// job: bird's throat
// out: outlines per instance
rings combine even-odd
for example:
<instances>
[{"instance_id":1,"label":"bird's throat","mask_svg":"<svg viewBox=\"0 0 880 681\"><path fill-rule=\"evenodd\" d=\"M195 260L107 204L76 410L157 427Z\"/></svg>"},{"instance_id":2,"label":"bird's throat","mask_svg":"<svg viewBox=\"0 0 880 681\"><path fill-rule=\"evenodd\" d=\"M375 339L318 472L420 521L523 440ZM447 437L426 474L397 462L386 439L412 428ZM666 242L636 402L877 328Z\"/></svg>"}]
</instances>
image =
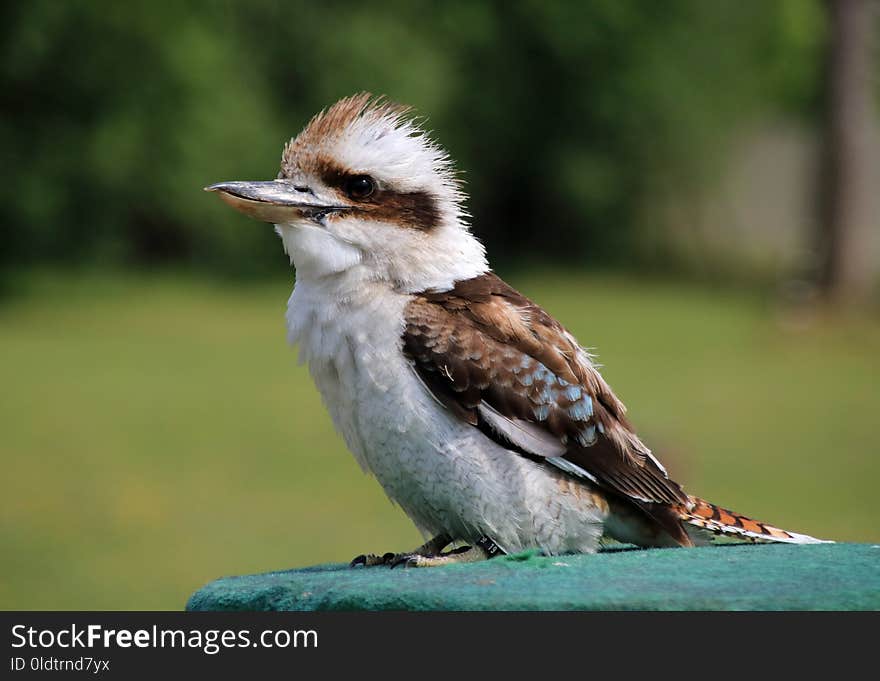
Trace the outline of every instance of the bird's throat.
<instances>
[{"instance_id":1,"label":"bird's throat","mask_svg":"<svg viewBox=\"0 0 880 681\"><path fill-rule=\"evenodd\" d=\"M341 274L359 265L362 260L362 252L353 245L343 242L321 227L306 223L295 225L276 225L276 230L282 240L284 249L297 271L297 279L320 279L337 274Z\"/></svg>"}]
</instances>

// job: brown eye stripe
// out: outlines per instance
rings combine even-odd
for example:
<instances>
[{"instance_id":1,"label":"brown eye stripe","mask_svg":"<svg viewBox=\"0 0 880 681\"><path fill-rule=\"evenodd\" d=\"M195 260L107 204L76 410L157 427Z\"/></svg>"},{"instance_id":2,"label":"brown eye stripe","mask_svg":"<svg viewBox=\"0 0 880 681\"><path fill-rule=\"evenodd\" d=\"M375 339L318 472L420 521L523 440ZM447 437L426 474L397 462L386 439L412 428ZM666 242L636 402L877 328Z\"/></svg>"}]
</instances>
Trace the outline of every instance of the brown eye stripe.
<instances>
[{"instance_id":1,"label":"brown eye stripe","mask_svg":"<svg viewBox=\"0 0 880 681\"><path fill-rule=\"evenodd\" d=\"M314 162L314 173L327 185L335 188L340 189L344 186L347 179L354 176L362 174L338 164L331 158L324 156L318 156Z\"/></svg>"},{"instance_id":2,"label":"brown eye stripe","mask_svg":"<svg viewBox=\"0 0 880 681\"><path fill-rule=\"evenodd\" d=\"M440 220L440 215L433 197L426 192L410 192L406 193L381 190L375 194L377 207L366 211L365 216L374 219L392 222L397 222L411 228L428 231L436 227Z\"/></svg>"},{"instance_id":3,"label":"brown eye stripe","mask_svg":"<svg viewBox=\"0 0 880 681\"><path fill-rule=\"evenodd\" d=\"M368 197L358 203L361 218L379 221L396 223L406 227L429 232L440 223L440 213L435 199L430 193L422 191L408 192L397 191L393 189L380 187ZM329 186L342 191L350 178L368 173L353 170L341 166L328 157L319 156L315 161L314 172Z\"/></svg>"}]
</instances>

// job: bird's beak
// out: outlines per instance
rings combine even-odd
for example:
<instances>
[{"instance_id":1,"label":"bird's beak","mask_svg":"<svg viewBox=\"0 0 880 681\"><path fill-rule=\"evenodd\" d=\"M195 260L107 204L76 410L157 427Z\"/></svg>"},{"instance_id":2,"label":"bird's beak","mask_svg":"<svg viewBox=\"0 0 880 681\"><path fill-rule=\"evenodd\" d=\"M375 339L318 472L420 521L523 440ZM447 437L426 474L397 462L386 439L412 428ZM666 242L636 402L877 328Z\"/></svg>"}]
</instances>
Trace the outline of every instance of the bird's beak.
<instances>
[{"instance_id":1,"label":"bird's beak","mask_svg":"<svg viewBox=\"0 0 880 681\"><path fill-rule=\"evenodd\" d=\"M271 181L235 181L218 183L205 187L205 191L217 192L222 200L237 210L250 217L267 222L278 224L288 223L305 218L319 220L329 213L352 209L347 206L336 205L331 201L317 196L310 188L296 185L288 180L273 180Z\"/></svg>"}]
</instances>

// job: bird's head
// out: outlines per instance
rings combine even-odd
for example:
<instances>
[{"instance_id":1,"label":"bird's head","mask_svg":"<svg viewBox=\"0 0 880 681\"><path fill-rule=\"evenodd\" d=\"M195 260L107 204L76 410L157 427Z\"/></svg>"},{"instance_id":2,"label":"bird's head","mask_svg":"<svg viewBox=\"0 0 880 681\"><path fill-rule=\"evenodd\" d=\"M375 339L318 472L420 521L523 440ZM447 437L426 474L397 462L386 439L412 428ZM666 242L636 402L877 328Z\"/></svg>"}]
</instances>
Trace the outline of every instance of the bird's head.
<instances>
[{"instance_id":1,"label":"bird's head","mask_svg":"<svg viewBox=\"0 0 880 681\"><path fill-rule=\"evenodd\" d=\"M455 280L474 276L488 270L482 245L470 234L463 205L464 195L449 157L412 119L410 110L365 93L345 98L314 117L298 136L285 145L277 180L221 182L206 188L246 215L275 224L300 278L318 278L355 271L367 279L386 282L402 291L450 287Z\"/></svg>"}]
</instances>

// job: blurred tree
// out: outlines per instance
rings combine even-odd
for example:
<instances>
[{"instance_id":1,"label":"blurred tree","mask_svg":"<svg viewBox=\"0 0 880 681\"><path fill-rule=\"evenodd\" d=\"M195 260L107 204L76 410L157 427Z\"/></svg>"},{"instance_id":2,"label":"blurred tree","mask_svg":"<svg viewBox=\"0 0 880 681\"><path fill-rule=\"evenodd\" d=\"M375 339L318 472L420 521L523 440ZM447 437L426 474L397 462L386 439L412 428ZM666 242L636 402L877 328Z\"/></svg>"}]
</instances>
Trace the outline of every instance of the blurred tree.
<instances>
[{"instance_id":1,"label":"blurred tree","mask_svg":"<svg viewBox=\"0 0 880 681\"><path fill-rule=\"evenodd\" d=\"M825 298L836 303L857 303L866 300L872 283L868 226L871 220L869 174L871 151L873 81L871 77L873 61L872 43L877 6L873 0L828 0L830 31L826 57L824 121L823 126L823 155L820 171L820 228L817 252L821 260L820 285Z\"/></svg>"},{"instance_id":2,"label":"blurred tree","mask_svg":"<svg viewBox=\"0 0 880 681\"><path fill-rule=\"evenodd\" d=\"M264 238L211 210L201 196L200 188L220 177L266 172L260 160L276 152L283 133L273 115L262 81L251 78L248 46L241 44L234 33L224 32L224 15L167 0L148 3L74 3L36 2L12 4L0 29L0 108L3 113L0 137L5 175L0 187L0 213L6 234L0 244L0 257L7 262L42 261L121 263L175 260L226 264L264 258Z\"/></svg>"},{"instance_id":3,"label":"blurred tree","mask_svg":"<svg viewBox=\"0 0 880 681\"><path fill-rule=\"evenodd\" d=\"M819 0L715 0L594 0L588 3L391 0L380 7L358 2L239 2L64 3L36 0L11 5L0 28L0 146L5 172L0 188L0 263L63 261L115 263L172 261L233 271L259 271L284 257L256 224L250 229L200 188L216 180L273 177L282 143L317 110L354 91L369 90L412 104L431 119L429 125L465 171L475 228L495 255L588 259L613 264L665 259L642 238L640 228L656 193L710 181L722 165L722 152L736 126L768 109L812 117L818 97L818 61L823 28Z\"/></svg>"}]
</instances>

